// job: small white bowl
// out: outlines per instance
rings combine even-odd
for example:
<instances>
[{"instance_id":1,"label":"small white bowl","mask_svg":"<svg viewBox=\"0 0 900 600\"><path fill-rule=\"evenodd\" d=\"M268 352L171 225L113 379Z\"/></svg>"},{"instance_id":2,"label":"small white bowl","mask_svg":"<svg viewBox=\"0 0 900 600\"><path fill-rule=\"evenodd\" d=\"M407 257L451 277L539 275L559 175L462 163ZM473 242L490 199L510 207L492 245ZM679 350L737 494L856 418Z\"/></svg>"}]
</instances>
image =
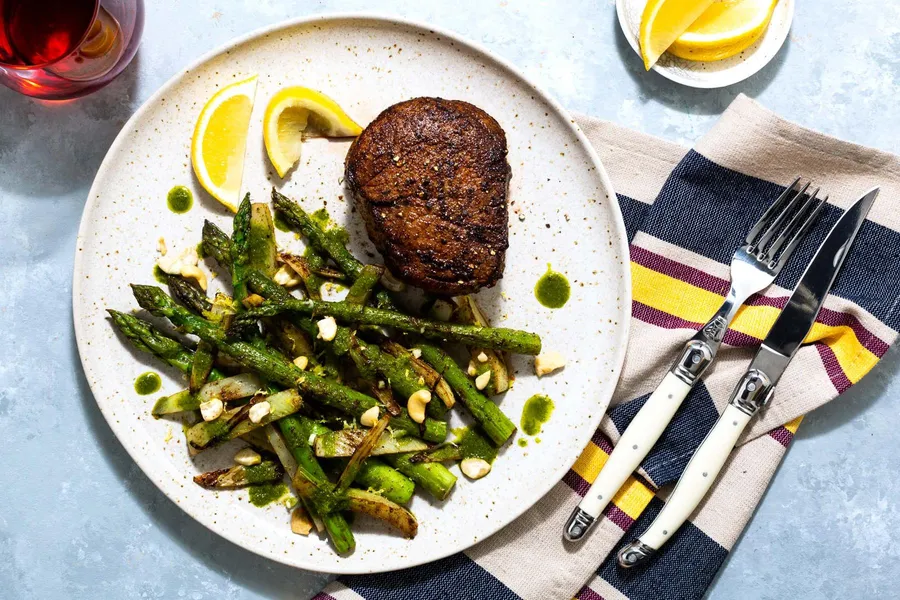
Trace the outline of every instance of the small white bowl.
<instances>
[{"instance_id":1,"label":"small white bowl","mask_svg":"<svg viewBox=\"0 0 900 600\"><path fill-rule=\"evenodd\" d=\"M778 53L789 33L794 13L794 0L780 0L776 7L770 23L766 31L758 41L738 55L719 61L706 62L685 60L666 53L660 59L652 69L664 77L687 86L707 89L725 87L742 81L758 72ZM619 23L629 43L636 53L640 56L639 35L641 17L648 0L615 0Z\"/></svg>"}]
</instances>

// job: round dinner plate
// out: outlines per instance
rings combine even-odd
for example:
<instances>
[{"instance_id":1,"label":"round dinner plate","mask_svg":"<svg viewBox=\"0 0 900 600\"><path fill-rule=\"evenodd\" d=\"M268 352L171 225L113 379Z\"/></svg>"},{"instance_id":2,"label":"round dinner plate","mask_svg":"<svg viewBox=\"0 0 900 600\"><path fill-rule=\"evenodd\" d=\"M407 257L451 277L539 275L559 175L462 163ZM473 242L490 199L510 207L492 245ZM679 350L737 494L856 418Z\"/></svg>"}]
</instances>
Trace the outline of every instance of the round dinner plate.
<instances>
[{"instance_id":1,"label":"round dinner plate","mask_svg":"<svg viewBox=\"0 0 900 600\"><path fill-rule=\"evenodd\" d=\"M625 229L615 197L599 159L569 114L510 65L451 33L400 20L369 16L322 16L276 25L242 38L206 56L171 79L136 112L113 143L95 178L82 218L77 243L73 281L74 325L83 368L99 407L118 439L150 479L174 502L199 522L243 548L283 563L321 572L360 573L394 570L435 560L465 549L493 534L533 505L562 478L594 433L616 385L626 347L630 306L630 279ZM513 356L514 385L498 403L517 424L526 399L538 392L552 397L556 409L538 437L520 446L521 431L502 451L488 477L472 482L461 476L450 498L440 504L418 494L409 506L419 520L419 535L410 541L363 517L355 520L357 547L351 556L337 557L325 538L292 534L286 509L276 504L261 509L249 504L247 491L208 492L191 482L196 473L230 465L237 442L189 457L179 422L150 417L151 403L186 386L183 375L130 348L109 323L105 309L130 310L136 306L128 283L152 283L158 240L163 237L170 252L197 245L205 218L230 231L230 215L204 192L192 175L189 156L192 130L201 107L218 88L256 74L260 76L247 147L243 188L257 201L267 201L273 185L311 211L325 206L351 233L351 250L365 260L378 261L363 224L343 190L343 162L348 142L316 140L305 143L300 165L281 181L265 157L260 121L269 98L284 85L304 85L330 94L363 126L391 104L421 95L468 100L495 117L507 133L512 177L510 185L510 243L504 276L497 286L477 294L480 304L494 324L539 332L546 350L560 350L569 361L564 371L539 379L533 375L531 357ZM572 297L563 309L550 310L537 303L532 288L549 263L572 283ZM186 215L170 212L165 204L168 189L184 184L194 192L195 205ZM161 373L163 385L159 395L137 396L134 379L147 369ZM278 231L280 245L291 247L301 243L292 235Z\"/></svg>"},{"instance_id":2,"label":"round dinner plate","mask_svg":"<svg viewBox=\"0 0 900 600\"><path fill-rule=\"evenodd\" d=\"M665 53L651 69L664 77L678 83L691 87L708 89L725 87L743 81L756 73L768 64L780 50L788 36L794 13L794 0L779 0L768 27L759 40L736 56L718 61L690 61ZM642 14L648 0L616 0L616 7L619 24L627 40L635 52L640 56L639 32Z\"/></svg>"}]
</instances>

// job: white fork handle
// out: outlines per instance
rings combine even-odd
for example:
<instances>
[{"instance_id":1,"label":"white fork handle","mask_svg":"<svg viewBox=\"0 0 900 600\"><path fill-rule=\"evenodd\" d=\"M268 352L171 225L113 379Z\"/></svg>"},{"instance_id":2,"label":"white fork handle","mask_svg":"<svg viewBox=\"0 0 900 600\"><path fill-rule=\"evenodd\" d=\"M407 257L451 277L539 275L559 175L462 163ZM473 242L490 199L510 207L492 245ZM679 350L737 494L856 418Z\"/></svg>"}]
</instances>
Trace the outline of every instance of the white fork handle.
<instances>
[{"instance_id":1,"label":"white fork handle","mask_svg":"<svg viewBox=\"0 0 900 600\"><path fill-rule=\"evenodd\" d=\"M657 550L668 541L671 537L691 515L706 495L730 454L741 434L752 417L732 404L728 404L724 412L693 455L681 477L662 510L647 530L639 537L638 542L653 551Z\"/></svg>"},{"instance_id":2,"label":"white fork handle","mask_svg":"<svg viewBox=\"0 0 900 600\"><path fill-rule=\"evenodd\" d=\"M669 372L629 424L587 494L578 507L595 519L599 517L607 505L632 473L636 470L658 440L692 387L673 374Z\"/></svg>"}]
</instances>

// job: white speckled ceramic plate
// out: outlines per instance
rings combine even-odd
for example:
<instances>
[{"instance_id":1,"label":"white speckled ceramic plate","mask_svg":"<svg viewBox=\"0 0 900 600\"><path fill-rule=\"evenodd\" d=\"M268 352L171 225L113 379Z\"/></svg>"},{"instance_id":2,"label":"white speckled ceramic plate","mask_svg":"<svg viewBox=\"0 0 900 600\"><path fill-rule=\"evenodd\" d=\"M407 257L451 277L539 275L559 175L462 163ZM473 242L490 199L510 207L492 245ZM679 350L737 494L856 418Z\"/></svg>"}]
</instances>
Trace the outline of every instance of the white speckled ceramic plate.
<instances>
[{"instance_id":1,"label":"white speckled ceramic plate","mask_svg":"<svg viewBox=\"0 0 900 600\"><path fill-rule=\"evenodd\" d=\"M630 306L630 281L625 230L609 180L585 138L567 114L512 67L454 35L411 23L374 17L334 16L285 23L250 35L208 55L169 81L125 125L97 173L82 219L77 244L73 285L74 321L83 367L100 409L126 450L162 491L198 521L242 547L282 563L322 572L353 573L393 570L423 563L466 549L509 523L543 496L564 475L594 432L614 390L625 350ZM229 465L236 445L210 450L190 460L179 424L149 416L154 399L185 387L183 376L128 348L106 319L105 308L128 310L135 306L128 283L152 283L158 238L164 237L171 252L199 243L205 217L229 230L230 218L196 183L189 164L190 137L200 108L218 87L259 73L243 186L262 202L274 184L311 210L324 206L351 230L352 248L361 257L372 251L360 219L342 193L342 174L347 142L310 141L299 166L282 182L266 160L261 134L261 118L268 100L282 85L301 84L327 92L363 125L392 103L425 94L471 101L495 117L507 132L513 178L511 184L510 247L501 284L478 295L494 324L538 331L546 349L561 350L569 360L564 372L537 380L527 357L514 357L515 385L500 402L503 410L518 423L525 400L539 391L552 397L557 407L541 435L522 448L515 440L503 450L490 476L473 483L462 476L450 499L440 505L418 496L410 505L420 523L418 537L408 541L360 517L355 524L357 549L350 557L337 557L325 539L292 535L285 508L250 506L246 491L212 493L191 482L197 472ZM549 262L572 282L572 297L563 309L549 310L537 303L532 289ZM166 208L166 192L179 183L193 189L194 209L178 216ZM138 396L132 387L136 377L147 369L162 373L161 394ZM281 244L298 243L279 231Z\"/></svg>"},{"instance_id":2,"label":"white speckled ceramic plate","mask_svg":"<svg viewBox=\"0 0 900 600\"><path fill-rule=\"evenodd\" d=\"M724 87L743 81L756 73L772 60L784 43L789 33L794 13L794 0L779 0L767 30L759 40L740 54L724 60L710 62L685 60L666 53L652 69L664 77L687 86L698 88L717 88ZM629 43L636 53L640 56L639 32L642 14L648 0L615 0L619 23Z\"/></svg>"}]
</instances>

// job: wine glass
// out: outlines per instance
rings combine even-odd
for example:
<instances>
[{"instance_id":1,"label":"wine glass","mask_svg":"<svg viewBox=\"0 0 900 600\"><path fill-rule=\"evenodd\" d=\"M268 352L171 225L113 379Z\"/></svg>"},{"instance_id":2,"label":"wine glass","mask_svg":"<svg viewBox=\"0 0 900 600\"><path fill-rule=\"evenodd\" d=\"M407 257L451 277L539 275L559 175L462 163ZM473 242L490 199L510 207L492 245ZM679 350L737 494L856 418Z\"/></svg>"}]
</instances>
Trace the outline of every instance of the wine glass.
<instances>
[{"instance_id":1,"label":"wine glass","mask_svg":"<svg viewBox=\"0 0 900 600\"><path fill-rule=\"evenodd\" d=\"M0 0L0 82L14 90L32 97L55 100L69 99L85 95L106 85L126 67L135 54L142 33L144 13L143 0Z\"/></svg>"}]
</instances>

